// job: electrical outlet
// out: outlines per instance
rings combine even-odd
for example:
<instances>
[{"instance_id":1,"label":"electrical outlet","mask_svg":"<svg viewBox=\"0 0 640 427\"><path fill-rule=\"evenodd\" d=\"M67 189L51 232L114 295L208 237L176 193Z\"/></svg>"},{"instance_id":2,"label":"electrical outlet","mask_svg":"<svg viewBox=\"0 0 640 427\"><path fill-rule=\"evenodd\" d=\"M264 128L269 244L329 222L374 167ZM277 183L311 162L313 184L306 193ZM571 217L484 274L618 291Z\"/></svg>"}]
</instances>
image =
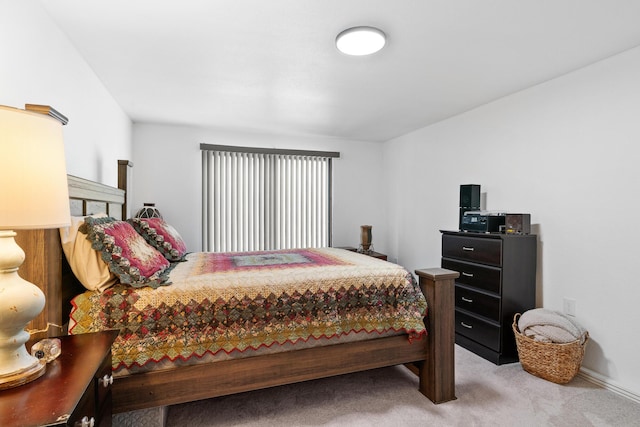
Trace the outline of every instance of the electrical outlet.
<instances>
[{"instance_id":1,"label":"electrical outlet","mask_svg":"<svg viewBox=\"0 0 640 427\"><path fill-rule=\"evenodd\" d=\"M576 316L576 300L571 298L565 298L567 297L563 298L563 312L569 316Z\"/></svg>"}]
</instances>

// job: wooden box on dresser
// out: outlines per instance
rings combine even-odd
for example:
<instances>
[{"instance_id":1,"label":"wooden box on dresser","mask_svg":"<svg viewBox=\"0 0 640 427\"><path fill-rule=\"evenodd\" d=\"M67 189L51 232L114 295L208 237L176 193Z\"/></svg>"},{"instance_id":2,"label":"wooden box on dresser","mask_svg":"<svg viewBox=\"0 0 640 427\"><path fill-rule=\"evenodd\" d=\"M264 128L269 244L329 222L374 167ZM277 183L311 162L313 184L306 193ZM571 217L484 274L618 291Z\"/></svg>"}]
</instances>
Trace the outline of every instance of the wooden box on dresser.
<instances>
[{"instance_id":1,"label":"wooden box on dresser","mask_svg":"<svg viewBox=\"0 0 640 427\"><path fill-rule=\"evenodd\" d=\"M455 328L457 344L496 364L510 363L518 360L515 338L511 327L514 315L535 308L536 284L537 236L533 235L469 233L465 232L442 231L442 267L461 273L455 284Z\"/></svg>"},{"instance_id":2,"label":"wooden box on dresser","mask_svg":"<svg viewBox=\"0 0 640 427\"><path fill-rule=\"evenodd\" d=\"M47 365L46 372L42 377L23 385L0 391L0 427L26 426L60 426L89 427L108 427L112 425L112 367L111 346L119 331L100 332L60 337L62 354Z\"/></svg>"}]
</instances>

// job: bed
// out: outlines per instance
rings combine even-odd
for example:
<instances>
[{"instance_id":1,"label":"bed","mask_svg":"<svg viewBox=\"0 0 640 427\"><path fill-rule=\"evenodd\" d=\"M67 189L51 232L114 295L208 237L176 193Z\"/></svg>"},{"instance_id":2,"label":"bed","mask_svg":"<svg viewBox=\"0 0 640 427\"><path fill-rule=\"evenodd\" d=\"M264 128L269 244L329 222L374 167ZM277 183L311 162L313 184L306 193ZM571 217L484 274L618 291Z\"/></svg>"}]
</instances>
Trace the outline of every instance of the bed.
<instances>
[{"instance_id":1,"label":"bed","mask_svg":"<svg viewBox=\"0 0 640 427\"><path fill-rule=\"evenodd\" d=\"M349 324L341 333L329 327L329 334L339 338L326 345L319 343L297 346L288 338L278 341L279 350L269 352L269 345L251 345L255 336L240 345L236 342L229 351L211 351L211 346L195 352L199 363L179 363L184 357L158 358L156 369L142 369L153 356L136 356L128 361L126 350L114 365L116 374L113 386L113 409L115 413L158 407L382 367L404 364L419 376L419 391L436 404L455 399L454 376L454 336L453 309L454 293L453 282L458 273L438 268L415 271L419 281L419 288L426 298L429 314L419 323L394 323L397 319L385 319L369 308L368 320L387 322L384 334L367 326ZM44 274L49 278L42 287L47 299L45 310L36 321L42 324L64 324L71 315L71 333L81 333L97 326L79 320L78 311L92 296L79 286L60 249L60 237L56 233L37 231L35 236L25 233L21 243L28 255L20 274L27 276ZM126 188L129 181L131 162L119 161L119 189L69 175L69 192L72 215L80 216L103 212L115 218L125 218L127 210ZM357 265L357 269L374 268L399 272L394 264L344 250L326 248L303 253L306 258L319 258L319 262ZM215 264L216 268L228 261L215 254L188 254L184 263L178 262L172 273L191 275L183 271L187 264ZM152 298L153 289L136 287L136 298ZM340 338L349 335L348 330L360 330L362 336L353 340ZM249 349L239 358L233 356L233 349ZM44 254L36 248L44 242L48 250ZM412 310L422 310L419 301L413 301ZM117 322L104 322L103 327L118 327ZM116 292L126 292L126 286L115 285ZM157 291L167 292L171 286L158 286ZM99 301L108 292L93 295ZM218 339L215 349L225 349ZM309 318L312 310L301 316ZM298 342L315 341L302 339Z\"/></svg>"}]
</instances>

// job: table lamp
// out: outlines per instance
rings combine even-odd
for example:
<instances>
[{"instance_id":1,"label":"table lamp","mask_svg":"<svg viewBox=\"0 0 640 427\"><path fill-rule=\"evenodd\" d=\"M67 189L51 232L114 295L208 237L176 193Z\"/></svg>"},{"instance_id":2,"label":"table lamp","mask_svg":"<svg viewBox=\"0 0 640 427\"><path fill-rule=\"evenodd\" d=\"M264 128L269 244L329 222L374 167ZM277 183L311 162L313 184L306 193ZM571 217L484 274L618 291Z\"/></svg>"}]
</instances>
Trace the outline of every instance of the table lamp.
<instances>
[{"instance_id":1,"label":"table lamp","mask_svg":"<svg viewBox=\"0 0 640 427\"><path fill-rule=\"evenodd\" d=\"M149 219L150 218L158 218L162 219L163 218L159 210L155 207L155 203L144 203L142 208L135 213L135 218Z\"/></svg>"},{"instance_id":2,"label":"table lamp","mask_svg":"<svg viewBox=\"0 0 640 427\"><path fill-rule=\"evenodd\" d=\"M33 380L43 375L47 365L28 353L25 344L31 337L24 327L43 310L46 297L39 288L20 277L17 273L25 258L25 254L15 241L16 233L12 230L55 228L69 225L70 217L62 126L53 113L45 114L0 105L0 390L18 386Z\"/></svg>"}]
</instances>

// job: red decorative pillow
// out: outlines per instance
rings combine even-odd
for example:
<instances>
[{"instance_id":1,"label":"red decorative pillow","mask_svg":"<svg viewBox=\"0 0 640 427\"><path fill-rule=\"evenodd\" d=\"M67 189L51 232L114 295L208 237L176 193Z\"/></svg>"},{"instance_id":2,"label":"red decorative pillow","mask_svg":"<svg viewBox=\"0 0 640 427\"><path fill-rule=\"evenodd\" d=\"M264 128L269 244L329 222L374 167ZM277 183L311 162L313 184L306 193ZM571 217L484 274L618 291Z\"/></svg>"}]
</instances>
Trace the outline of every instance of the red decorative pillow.
<instances>
[{"instance_id":1,"label":"red decorative pillow","mask_svg":"<svg viewBox=\"0 0 640 427\"><path fill-rule=\"evenodd\" d=\"M162 218L133 218L128 220L137 232L152 246L165 256L169 261L182 261L187 252L186 244L174 227L165 222Z\"/></svg>"},{"instance_id":2,"label":"red decorative pillow","mask_svg":"<svg viewBox=\"0 0 640 427\"><path fill-rule=\"evenodd\" d=\"M110 217L104 218L94 218L88 217L79 231L87 234L87 239L91 241L93 248L101 253L102 258L107 264L112 272L119 277L121 283L137 287L149 286L155 288L161 285L166 284L171 265L163 255L147 243L134 229L128 222L116 220Z\"/></svg>"}]
</instances>

